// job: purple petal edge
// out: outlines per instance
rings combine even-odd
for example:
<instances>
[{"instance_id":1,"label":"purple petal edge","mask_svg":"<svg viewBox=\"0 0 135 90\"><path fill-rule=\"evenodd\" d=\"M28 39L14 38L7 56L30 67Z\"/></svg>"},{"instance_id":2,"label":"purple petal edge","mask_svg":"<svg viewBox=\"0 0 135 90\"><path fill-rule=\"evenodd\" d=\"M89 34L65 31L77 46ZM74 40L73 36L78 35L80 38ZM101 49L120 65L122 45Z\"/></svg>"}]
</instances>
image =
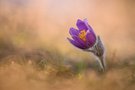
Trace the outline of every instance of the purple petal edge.
<instances>
[{"instance_id":1,"label":"purple petal edge","mask_svg":"<svg viewBox=\"0 0 135 90\"><path fill-rule=\"evenodd\" d=\"M75 46L76 47L81 48L79 49L83 49L83 47L77 42L69 38L67 38L71 44Z\"/></svg>"},{"instance_id":2,"label":"purple petal edge","mask_svg":"<svg viewBox=\"0 0 135 90\"><path fill-rule=\"evenodd\" d=\"M77 26L79 30L88 30L88 28L85 23L85 22L79 19L78 18L76 25Z\"/></svg>"},{"instance_id":3,"label":"purple petal edge","mask_svg":"<svg viewBox=\"0 0 135 90\"><path fill-rule=\"evenodd\" d=\"M89 31L90 32L92 33L96 36L94 31L90 25L89 26L88 21L89 20L85 19L83 20Z\"/></svg>"},{"instance_id":4,"label":"purple petal edge","mask_svg":"<svg viewBox=\"0 0 135 90\"><path fill-rule=\"evenodd\" d=\"M96 38L94 34L90 32L88 32L86 36L86 39L90 47L92 47L96 42Z\"/></svg>"},{"instance_id":5,"label":"purple petal edge","mask_svg":"<svg viewBox=\"0 0 135 90\"><path fill-rule=\"evenodd\" d=\"M89 47L85 44L87 43L82 40L77 36L72 36L73 39L81 45L84 49L85 49Z\"/></svg>"},{"instance_id":6,"label":"purple petal edge","mask_svg":"<svg viewBox=\"0 0 135 90\"><path fill-rule=\"evenodd\" d=\"M70 35L74 36L72 35L74 35L78 36L79 32L80 31L74 28L72 26L69 31Z\"/></svg>"}]
</instances>

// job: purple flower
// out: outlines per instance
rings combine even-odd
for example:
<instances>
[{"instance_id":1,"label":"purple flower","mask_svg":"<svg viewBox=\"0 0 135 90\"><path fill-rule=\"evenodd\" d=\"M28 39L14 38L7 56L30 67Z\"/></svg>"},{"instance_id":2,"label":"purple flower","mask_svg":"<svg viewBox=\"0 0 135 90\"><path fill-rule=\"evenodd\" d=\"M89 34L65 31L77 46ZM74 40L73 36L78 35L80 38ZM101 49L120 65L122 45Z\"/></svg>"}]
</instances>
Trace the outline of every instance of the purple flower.
<instances>
[{"instance_id":1,"label":"purple flower","mask_svg":"<svg viewBox=\"0 0 135 90\"><path fill-rule=\"evenodd\" d=\"M69 32L72 38L73 39L67 38L70 42L72 44L76 47L80 48L81 49L87 49L91 47L95 44L96 40L96 36L92 28L88 23L86 19L82 20L78 19L76 25L78 28L79 29L76 29L72 27L70 28Z\"/></svg>"},{"instance_id":2,"label":"purple flower","mask_svg":"<svg viewBox=\"0 0 135 90\"><path fill-rule=\"evenodd\" d=\"M104 71L105 69L105 56L104 52L105 54L105 49L103 44L99 36L96 36L91 26L89 25L87 20L86 19L82 20L78 19L76 24L78 28L79 29L76 29L72 27L70 28L69 32L72 38L73 39L67 38L70 42L72 44L76 47L77 47L85 51L93 53L97 58L98 56L98 59L96 60L98 60L102 70Z\"/></svg>"}]
</instances>

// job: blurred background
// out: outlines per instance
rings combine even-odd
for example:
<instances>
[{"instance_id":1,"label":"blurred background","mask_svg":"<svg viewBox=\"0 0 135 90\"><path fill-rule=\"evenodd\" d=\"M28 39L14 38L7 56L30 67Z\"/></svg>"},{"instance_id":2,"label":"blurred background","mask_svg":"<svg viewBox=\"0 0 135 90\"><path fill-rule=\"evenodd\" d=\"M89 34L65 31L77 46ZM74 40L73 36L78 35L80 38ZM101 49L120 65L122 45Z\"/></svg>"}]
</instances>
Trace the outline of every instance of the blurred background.
<instances>
[{"instance_id":1,"label":"blurred background","mask_svg":"<svg viewBox=\"0 0 135 90\"><path fill-rule=\"evenodd\" d=\"M98 35L100 35L104 42L106 47L107 52L114 51L119 55L126 56L132 55L135 51L134 42L135 36L134 38L135 30L135 17L134 19L135 13L135 4L134 0L80 0L67 0L69 1L61 0L9 0L0 0L0 31L1 36L3 35L5 39L11 39L16 46L19 47L23 47L28 45L31 47L38 44L41 45L41 44L57 48L64 53L71 51L77 51L72 47L74 46L70 45L66 38L70 36L69 35L68 31L71 26L76 27L75 23L76 23L77 19L83 19L87 18L90 24ZM15 39L19 39L16 42Z\"/></svg>"},{"instance_id":2,"label":"blurred background","mask_svg":"<svg viewBox=\"0 0 135 90\"><path fill-rule=\"evenodd\" d=\"M74 47L68 42L67 37L70 37L69 32L69 27L76 27L76 23L77 19L83 19L87 18L90 24L93 28L97 35L99 35L103 41L106 49L107 62L112 62L126 61L126 63L130 61L134 61L135 57L135 4L135 0L0 0L0 58L2 62L6 57L6 60L10 58L11 60L14 59L18 60L18 56L13 58L12 55L18 55L18 53L24 54L22 55L34 58L40 58L39 52L41 53L42 50L49 50L50 56L48 56L48 52L40 56L49 57L53 57L54 61L60 57L62 57L61 61L62 60L77 61L85 61L90 60L94 61L92 55L88 53L83 52L80 50ZM116 81L120 79L114 71L113 74L118 78L114 78ZM96 81L98 76L92 75L95 79L92 81ZM121 85L117 85L121 87L115 89L124 90ZM5 76L5 72L1 71L1 76ZM32 55L27 54L27 52L31 51ZM6 90L5 86L4 86L0 86L4 88L1 90ZM107 66L115 66L116 64L111 65L111 63ZM100 88L94 88L93 86L93 90L97 90ZM111 84L112 86L120 82L115 82L115 84ZM84 90L84 87L82 86L80 90ZM2 84L3 85L5 79L4 77ZM107 78L104 82L108 81L108 76ZM98 81L94 83L101 82L103 80ZM109 72L109 75L109 80L111 76ZM17 88L15 87L12 89L14 90ZM21 90L27 90L26 88ZM75 89L73 85L73 90ZM68 88L64 90L69 90ZM106 83L103 84L106 85ZM37 50L34 49L39 49ZM19 80L21 79L16 79Z\"/></svg>"}]
</instances>

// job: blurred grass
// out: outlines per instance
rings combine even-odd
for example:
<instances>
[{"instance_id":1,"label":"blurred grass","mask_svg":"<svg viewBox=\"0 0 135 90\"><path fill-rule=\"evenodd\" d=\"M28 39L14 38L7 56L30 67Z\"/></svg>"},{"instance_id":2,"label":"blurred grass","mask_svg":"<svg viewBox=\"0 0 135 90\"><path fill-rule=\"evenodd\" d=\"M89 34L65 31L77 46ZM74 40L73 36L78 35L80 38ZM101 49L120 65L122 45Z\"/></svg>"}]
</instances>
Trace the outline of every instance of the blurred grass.
<instances>
[{"instance_id":1,"label":"blurred grass","mask_svg":"<svg viewBox=\"0 0 135 90\"><path fill-rule=\"evenodd\" d=\"M5 41L1 40L0 49L1 51L0 56L0 89L3 90L8 90L6 89L15 90L38 90L38 89L42 90L46 89L47 90L77 90L75 89L82 90L109 90L134 90L135 86L135 60L134 62L135 57L133 56L134 57L125 58L125 60L117 60L120 59L122 58L115 57L116 61L111 56L107 56L107 71L103 73L99 71L98 63L97 65L95 61L89 63L89 60L83 60L77 61L64 55L56 49L40 48L42 47L33 48L29 50L25 49L26 48L21 49L16 47L10 43Z\"/></svg>"}]
</instances>

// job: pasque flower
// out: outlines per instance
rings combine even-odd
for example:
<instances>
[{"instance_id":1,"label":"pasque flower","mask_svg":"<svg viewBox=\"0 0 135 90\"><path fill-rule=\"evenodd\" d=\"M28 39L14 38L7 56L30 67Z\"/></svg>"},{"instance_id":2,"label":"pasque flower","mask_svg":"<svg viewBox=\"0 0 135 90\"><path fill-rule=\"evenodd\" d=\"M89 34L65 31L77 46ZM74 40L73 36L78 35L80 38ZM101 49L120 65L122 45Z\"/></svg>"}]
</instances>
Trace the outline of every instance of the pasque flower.
<instances>
[{"instance_id":1,"label":"pasque flower","mask_svg":"<svg viewBox=\"0 0 135 90\"><path fill-rule=\"evenodd\" d=\"M78 29L76 29L72 27L70 28L69 32L72 38L73 39L67 38L70 42L72 44L76 47L84 51L91 52L97 57L99 58L97 60L99 61L100 65L103 70L105 69L104 53L105 49L104 51L104 46L99 36L96 36L95 32L94 31L90 25L88 23L87 19L82 20L78 19L76 25Z\"/></svg>"}]
</instances>

